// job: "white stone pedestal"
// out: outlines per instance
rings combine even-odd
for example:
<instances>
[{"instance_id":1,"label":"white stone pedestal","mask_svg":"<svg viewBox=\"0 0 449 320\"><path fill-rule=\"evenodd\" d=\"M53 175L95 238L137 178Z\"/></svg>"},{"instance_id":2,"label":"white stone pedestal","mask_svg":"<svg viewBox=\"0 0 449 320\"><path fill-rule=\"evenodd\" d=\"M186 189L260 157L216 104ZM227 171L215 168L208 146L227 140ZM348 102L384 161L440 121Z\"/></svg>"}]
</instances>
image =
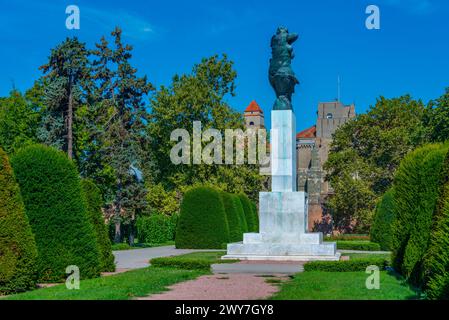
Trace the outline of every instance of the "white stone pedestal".
<instances>
[{"instance_id":1,"label":"white stone pedestal","mask_svg":"<svg viewBox=\"0 0 449 320\"><path fill-rule=\"evenodd\" d=\"M259 196L259 218L260 224L259 233L250 233L244 234L243 242L228 244L227 249L227 255L222 259L304 261L319 260L339 260L340 254L336 252L336 243L327 242L323 243L322 233L306 233L307 227L307 198L305 192L296 192L296 126L294 112L287 110L281 111L272 111L271 152L272 184L272 192L262 192Z\"/></svg>"}]
</instances>

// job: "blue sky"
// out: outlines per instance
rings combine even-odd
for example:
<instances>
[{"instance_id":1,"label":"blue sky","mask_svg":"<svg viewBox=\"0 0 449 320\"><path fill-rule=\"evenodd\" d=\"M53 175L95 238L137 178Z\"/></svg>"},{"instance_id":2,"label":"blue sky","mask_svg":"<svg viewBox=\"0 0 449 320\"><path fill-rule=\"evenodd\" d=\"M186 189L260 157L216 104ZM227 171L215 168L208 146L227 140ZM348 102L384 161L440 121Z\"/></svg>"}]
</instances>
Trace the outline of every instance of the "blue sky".
<instances>
[{"instance_id":1,"label":"blue sky","mask_svg":"<svg viewBox=\"0 0 449 320\"><path fill-rule=\"evenodd\" d=\"M218 53L226 53L234 62L238 73L236 97L229 99L230 105L241 112L254 98L262 106L269 121L269 112L274 101L274 94L267 80L268 61L270 57L270 38L280 24L287 27L290 31L300 33L300 40L294 44L296 58L292 65L301 83L297 89L293 101L299 130L315 123L317 102L334 100L337 95L337 76L342 78L342 101L347 104L355 102L358 113L364 112L381 95L393 97L408 93L426 102L441 95L449 82L449 2L445 0L339 0L309 1L287 0L280 1L254 0L202 1L198 0L180 1L131 0L123 1L112 0L80 1L42 0L38 1L18 0L0 0L0 96L7 95L13 84L20 90L26 90L40 74L37 68L45 62L51 48L69 36L77 36L90 46L118 25L124 29L124 39L135 47L133 61L141 74L147 74L151 82L157 86L168 84L175 73L186 73L202 58ZM65 29L65 8L71 4L78 5L81 11L81 29L76 31ZM381 12L381 30L366 30L365 25L365 9L370 4L379 5Z\"/></svg>"}]
</instances>

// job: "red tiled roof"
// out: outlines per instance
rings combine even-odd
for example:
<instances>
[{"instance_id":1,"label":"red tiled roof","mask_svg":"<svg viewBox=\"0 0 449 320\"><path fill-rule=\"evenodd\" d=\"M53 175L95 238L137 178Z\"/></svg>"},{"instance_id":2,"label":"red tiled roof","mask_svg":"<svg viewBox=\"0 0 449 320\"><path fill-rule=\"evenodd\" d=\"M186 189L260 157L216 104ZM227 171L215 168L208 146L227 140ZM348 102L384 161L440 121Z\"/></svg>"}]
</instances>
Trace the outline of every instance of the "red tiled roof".
<instances>
[{"instance_id":1,"label":"red tiled roof","mask_svg":"<svg viewBox=\"0 0 449 320\"><path fill-rule=\"evenodd\" d=\"M262 109L260 107L254 99L246 109L245 112L258 112L263 113Z\"/></svg>"},{"instance_id":2,"label":"red tiled roof","mask_svg":"<svg viewBox=\"0 0 449 320\"><path fill-rule=\"evenodd\" d=\"M302 138L315 138L316 136L316 127L315 125L298 133L296 137L297 139Z\"/></svg>"}]
</instances>

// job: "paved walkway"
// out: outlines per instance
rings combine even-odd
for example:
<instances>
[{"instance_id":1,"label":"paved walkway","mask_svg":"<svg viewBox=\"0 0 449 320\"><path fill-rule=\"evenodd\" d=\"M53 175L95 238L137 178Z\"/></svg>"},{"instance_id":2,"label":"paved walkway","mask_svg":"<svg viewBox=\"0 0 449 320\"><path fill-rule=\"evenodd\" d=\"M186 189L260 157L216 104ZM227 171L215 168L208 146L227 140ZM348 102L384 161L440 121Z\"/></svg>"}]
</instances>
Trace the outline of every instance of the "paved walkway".
<instances>
[{"instance_id":1,"label":"paved walkway","mask_svg":"<svg viewBox=\"0 0 449 320\"><path fill-rule=\"evenodd\" d=\"M170 290L159 294L150 295L149 297L139 298L139 300L250 300L265 299L271 296L279 290L277 283L267 283L267 279L271 279L272 282L281 282L287 279L284 275L274 278L268 278L250 274L230 274L224 275L217 274L213 275L202 276L196 279L176 284L168 288Z\"/></svg>"},{"instance_id":2,"label":"paved walkway","mask_svg":"<svg viewBox=\"0 0 449 320\"><path fill-rule=\"evenodd\" d=\"M175 246L164 246L160 247L155 247L149 248L137 249L118 251L114 251L115 260L117 269L137 269L146 267L150 265L149 260L153 258L162 257L181 255L194 252L209 251L217 251L215 250L204 250L176 249Z\"/></svg>"},{"instance_id":3,"label":"paved walkway","mask_svg":"<svg viewBox=\"0 0 449 320\"><path fill-rule=\"evenodd\" d=\"M305 271L304 270L303 263L299 262L276 261L242 261L237 263L223 264L213 264L211 267L213 274L243 274L266 275L289 275Z\"/></svg>"}]
</instances>

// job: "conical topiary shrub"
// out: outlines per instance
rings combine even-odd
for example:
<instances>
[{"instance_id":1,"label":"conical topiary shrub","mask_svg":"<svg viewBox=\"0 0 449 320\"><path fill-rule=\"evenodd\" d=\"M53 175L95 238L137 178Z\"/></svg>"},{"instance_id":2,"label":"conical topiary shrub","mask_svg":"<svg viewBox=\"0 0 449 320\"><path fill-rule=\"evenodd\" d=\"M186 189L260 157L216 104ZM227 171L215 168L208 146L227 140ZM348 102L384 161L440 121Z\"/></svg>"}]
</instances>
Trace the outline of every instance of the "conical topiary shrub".
<instances>
[{"instance_id":1,"label":"conical topiary shrub","mask_svg":"<svg viewBox=\"0 0 449 320\"><path fill-rule=\"evenodd\" d=\"M46 282L63 281L66 277L66 267L73 265L77 266L80 271L81 278L91 278L99 275L99 255L97 243L93 228L88 216L86 202L83 195L79 176L74 163L68 159L64 153L51 148L39 145L33 145L20 150L12 159L12 165L21 190L26 212L35 236L38 252L37 268L40 282Z\"/></svg>"},{"instance_id":2,"label":"conical topiary shrub","mask_svg":"<svg viewBox=\"0 0 449 320\"><path fill-rule=\"evenodd\" d=\"M258 232L258 220L256 216L256 214L253 210L250 199L244 194L242 193L238 195L242 204L245 215L248 228L248 232Z\"/></svg>"},{"instance_id":3,"label":"conical topiary shrub","mask_svg":"<svg viewBox=\"0 0 449 320\"><path fill-rule=\"evenodd\" d=\"M195 187L188 191L184 196L181 206L180 214L175 239L176 248L199 249L222 249L229 241L229 230L224 206L219 192L213 188L207 187Z\"/></svg>"},{"instance_id":4,"label":"conical topiary shrub","mask_svg":"<svg viewBox=\"0 0 449 320\"><path fill-rule=\"evenodd\" d=\"M247 226L246 218L242 203L239 196L233 194L232 197L234 201L235 205L238 215L240 222L241 227L242 229L242 233L246 233L249 232L248 225Z\"/></svg>"},{"instance_id":5,"label":"conical topiary shrub","mask_svg":"<svg viewBox=\"0 0 449 320\"><path fill-rule=\"evenodd\" d=\"M112 247L110 239L109 240L108 230L101 210L103 201L102 201L100 189L94 184L94 182L88 179L84 179L82 182L82 186L87 204L87 208L89 217L94 229L98 246L99 246L100 260L100 271L105 272L111 272L115 271L115 265L114 261L115 259L112 253Z\"/></svg>"},{"instance_id":6,"label":"conical topiary shrub","mask_svg":"<svg viewBox=\"0 0 449 320\"><path fill-rule=\"evenodd\" d=\"M388 190L384 195L376 206L374 220L373 224L370 230L370 235L371 241L379 244L382 250L388 251L392 250L392 226L395 219L394 203L393 190Z\"/></svg>"},{"instance_id":7,"label":"conical topiary shrub","mask_svg":"<svg viewBox=\"0 0 449 320\"><path fill-rule=\"evenodd\" d=\"M221 194L226 214L229 228L229 232L230 242L237 242L242 241L243 237L243 233L240 219L236 203L233 195L226 192L221 192Z\"/></svg>"},{"instance_id":8,"label":"conical topiary shrub","mask_svg":"<svg viewBox=\"0 0 449 320\"><path fill-rule=\"evenodd\" d=\"M28 290L34 287L37 279L36 266L37 251L34 236L25 213L23 202L20 194L20 190L16 182L6 153L0 147L0 294L6 294Z\"/></svg>"}]
</instances>

